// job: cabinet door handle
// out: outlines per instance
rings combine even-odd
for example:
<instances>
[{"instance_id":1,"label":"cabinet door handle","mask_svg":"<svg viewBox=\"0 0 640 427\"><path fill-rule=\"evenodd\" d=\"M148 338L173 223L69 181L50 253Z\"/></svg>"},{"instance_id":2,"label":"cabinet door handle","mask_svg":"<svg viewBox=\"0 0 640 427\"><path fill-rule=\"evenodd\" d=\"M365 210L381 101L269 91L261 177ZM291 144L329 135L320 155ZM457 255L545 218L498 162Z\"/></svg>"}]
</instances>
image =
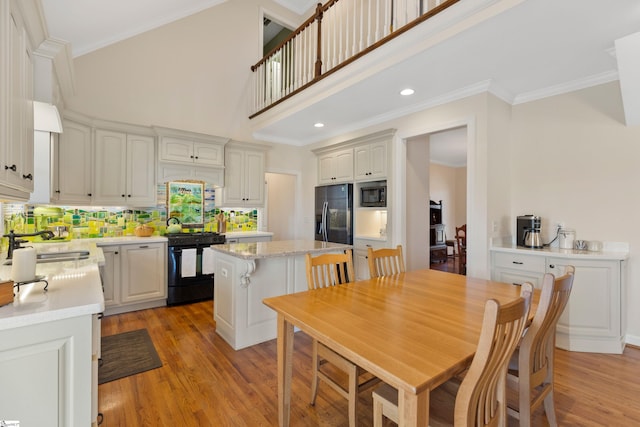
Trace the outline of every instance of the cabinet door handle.
<instances>
[{"instance_id":1,"label":"cabinet door handle","mask_svg":"<svg viewBox=\"0 0 640 427\"><path fill-rule=\"evenodd\" d=\"M33 180L33 175L30 173L26 175L23 174L23 179Z\"/></svg>"},{"instance_id":2,"label":"cabinet door handle","mask_svg":"<svg viewBox=\"0 0 640 427\"><path fill-rule=\"evenodd\" d=\"M518 265L522 265L525 263L517 261L513 261L512 263Z\"/></svg>"},{"instance_id":3,"label":"cabinet door handle","mask_svg":"<svg viewBox=\"0 0 640 427\"><path fill-rule=\"evenodd\" d=\"M15 172L17 169L16 165L14 164L11 166L9 166L5 165L4 169L7 170L11 170Z\"/></svg>"},{"instance_id":4,"label":"cabinet door handle","mask_svg":"<svg viewBox=\"0 0 640 427\"><path fill-rule=\"evenodd\" d=\"M141 249L145 249L149 247L148 245L142 245L138 247Z\"/></svg>"},{"instance_id":5,"label":"cabinet door handle","mask_svg":"<svg viewBox=\"0 0 640 427\"><path fill-rule=\"evenodd\" d=\"M552 269L556 267L555 266L554 264L550 264L549 267L550 268Z\"/></svg>"},{"instance_id":6,"label":"cabinet door handle","mask_svg":"<svg viewBox=\"0 0 640 427\"><path fill-rule=\"evenodd\" d=\"M54 190L56 191L54 192L59 194L61 191L59 190Z\"/></svg>"},{"instance_id":7,"label":"cabinet door handle","mask_svg":"<svg viewBox=\"0 0 640 427\"><path fill-rule=\"evenodd\" d=\"M121 194L121 197L124 198L125 198L125 194Z\"/></svg>"},{"instance_id":8,"label":"cabinet door handle","mask_svg":"<svg viewBox=\"0 0 640 427\"><path fill-rule=\"evenodd\" d=\"M92 193L90 193L86 194L90 197L92 196Z\"/></svg>"}]
</instances>

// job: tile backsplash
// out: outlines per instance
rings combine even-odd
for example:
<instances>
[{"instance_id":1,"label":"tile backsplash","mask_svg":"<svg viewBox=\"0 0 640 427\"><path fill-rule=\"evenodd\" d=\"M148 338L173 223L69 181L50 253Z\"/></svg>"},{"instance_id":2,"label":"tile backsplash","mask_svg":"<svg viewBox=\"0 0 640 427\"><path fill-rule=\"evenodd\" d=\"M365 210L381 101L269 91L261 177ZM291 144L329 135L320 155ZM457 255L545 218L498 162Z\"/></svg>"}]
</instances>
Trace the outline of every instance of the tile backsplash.
<instances>
[{"instance_id":1,"label":"tile backsplash","mask_svg":"<svg viewBox=\"0 0 640 427\"><path fill-rule=\"evenodd\" d=\"M17 233L31 233L59 225L67 226L67 238L86 238L115 237L133 235L135 227L140 224L149 224L155 228L154 235L165 235L167 217L166 200L166 186L161 183L158 187L158 205L153 207L138 208L79 206L12 204L2 203L2 235L13 229ZM205 190L204 215L204 227L193 231L218 231L218 216L222 212L227 223L226 231L257 231L261 209L220 209L215 206L215 190L206 186Z\"/></svg>"}]
</instances>

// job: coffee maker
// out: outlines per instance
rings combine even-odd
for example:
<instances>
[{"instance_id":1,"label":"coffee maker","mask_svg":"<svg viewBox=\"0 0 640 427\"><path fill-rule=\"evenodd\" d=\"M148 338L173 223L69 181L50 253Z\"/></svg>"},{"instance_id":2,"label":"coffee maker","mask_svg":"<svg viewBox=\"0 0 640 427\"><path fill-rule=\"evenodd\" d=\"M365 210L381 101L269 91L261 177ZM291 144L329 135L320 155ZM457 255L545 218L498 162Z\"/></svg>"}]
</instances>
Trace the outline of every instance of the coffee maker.
<instances>
[{"instance_id":1,"label":"coffee maker","mask_svg":"<svg viewBox=\"0 0 640 427\"><path fill-rule=\"evenodd\" d=\"M532 248L542 248L543 246L541 235L541 217L534 215L517 216L516 233L516 242L517 246Z\"/></svg>"}]
</instances>

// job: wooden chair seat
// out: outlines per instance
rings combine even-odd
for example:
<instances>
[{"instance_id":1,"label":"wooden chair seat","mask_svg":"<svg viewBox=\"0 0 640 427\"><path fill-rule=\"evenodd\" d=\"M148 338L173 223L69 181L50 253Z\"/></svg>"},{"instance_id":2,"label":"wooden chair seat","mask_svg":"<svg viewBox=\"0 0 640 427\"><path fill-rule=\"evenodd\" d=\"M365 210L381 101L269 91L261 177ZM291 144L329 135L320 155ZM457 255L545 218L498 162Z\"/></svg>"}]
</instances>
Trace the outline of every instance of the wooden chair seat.
<instances>
[{"instance_id":1,"label":"wooden chair seat","mask_svg":"<svg viewBox=\"0 0 640 427\"><path fill-rule=\"evenodd\" d=\"M482 426L506 426L506 379L508 362L521 337L527 321L533 288L531 284L523 284L520 298L513 302L502 306L495 300L488 300L485 306L485 313L476 353L470 366L462 381L454 377L430 393L429 426L453 425L457 427ZM373 409L374 427L382 427L383 416L398 423L398 391L385 383L373 390Z\"/></svg>"},{"instance_id":2,"label":"wooden chair seat","mask_svg":"<svg viewBox=\"0 0 640 427\"><path fill-rule=\"evenodd\" d=\"M313 339L312 346L312 368L311 405L315 405L320 379L348 400L348 410L349 426L353 427L357 426L357 404L359 392L373 385L378 380L369 373L352 362L317 341ZM354 271L351 250L347 250L344 254L324 254L313 257L309 254L306 255L306 269L307 281L309 290L338 285L355 281ZM336 375L335 370L341 371L347 378L346 384Z\"/></svg>"}]
</instances>

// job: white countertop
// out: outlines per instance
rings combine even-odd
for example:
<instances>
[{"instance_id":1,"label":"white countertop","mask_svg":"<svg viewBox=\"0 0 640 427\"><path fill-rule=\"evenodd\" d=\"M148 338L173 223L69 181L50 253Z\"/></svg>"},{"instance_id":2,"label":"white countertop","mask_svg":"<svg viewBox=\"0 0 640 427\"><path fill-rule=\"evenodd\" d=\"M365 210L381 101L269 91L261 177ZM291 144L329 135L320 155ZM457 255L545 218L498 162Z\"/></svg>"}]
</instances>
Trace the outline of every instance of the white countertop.
<instances>
[{"instance_id":1,"label":"white countertop","mask_svg":"<svg viewBox=\"0 0 640 427\"><path fill-rule=\"evenodd\" d=\"M594 251L571 249L560 249L556 247L545 247L541 249L533 249L517 246L513 244L506 244L494 243L491 247L491 251L533 255L558 257L563 258L582 258L608 260L625 260L629 257L628 244L620 243L609 244L605 243L602 251Z\"/></svg>"},{"instance_id":2,"label":"white countertop","mask_svg":"<svg viewBox=\"0 0 640 427\"><path fill-rule=\"evenodd\" d=\"M48 282L47 291L43 290L47 283L37 282L19 286L19 291L14 287L14 302L0 307L0 330L4 330L23 326L97 313L104 311L104 299L98 266L105 263L102 251L93 243L78 241L73 241L65 243L57 243L31 244L39 252L50 252L74 250L89 250L90 254L88 259L75 261L40 263L36 265L36 274ZM0 265L0 278L7 280L11 275L11 266L5 265ZM6 255L2 255L3 262Z\"/></svg>"},{"instance_id":3,"label":"white countertop","mask_svg":"<svg viewBox=\"0 0 640 427\"><path fill-rule=\"evenodd\" d=\"M211 245L213 251L247 260L265 258L294 256L309 253L316 253L331 252L342 249L353 249L353 246L344 244L311 240L287 240L283 241L260 242L248 243L236 243L220 245Z\"/></svg>"}]
</instances>

